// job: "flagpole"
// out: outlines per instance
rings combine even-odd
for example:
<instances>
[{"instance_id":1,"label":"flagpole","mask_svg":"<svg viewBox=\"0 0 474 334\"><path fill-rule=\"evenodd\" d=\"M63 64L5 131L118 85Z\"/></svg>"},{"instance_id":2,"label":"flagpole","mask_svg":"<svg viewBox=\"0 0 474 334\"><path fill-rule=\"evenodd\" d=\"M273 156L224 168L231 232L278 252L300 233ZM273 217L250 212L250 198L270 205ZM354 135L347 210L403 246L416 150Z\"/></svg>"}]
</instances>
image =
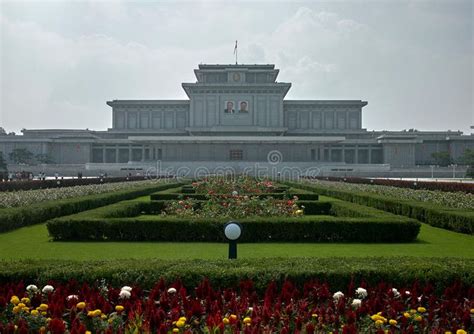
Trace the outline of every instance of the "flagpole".
<instances>
[{"instance_id":1,"label":"flagpole","mask_svg":"<svg viewBox=\"0 0 474 334\"><path fill-rule=\"evenodd\" d=\"M238 50L237 45L238 41L236 39L234 50L236 64L235 62L236 66L238 63Z\"/></svg>"}]
</instances>

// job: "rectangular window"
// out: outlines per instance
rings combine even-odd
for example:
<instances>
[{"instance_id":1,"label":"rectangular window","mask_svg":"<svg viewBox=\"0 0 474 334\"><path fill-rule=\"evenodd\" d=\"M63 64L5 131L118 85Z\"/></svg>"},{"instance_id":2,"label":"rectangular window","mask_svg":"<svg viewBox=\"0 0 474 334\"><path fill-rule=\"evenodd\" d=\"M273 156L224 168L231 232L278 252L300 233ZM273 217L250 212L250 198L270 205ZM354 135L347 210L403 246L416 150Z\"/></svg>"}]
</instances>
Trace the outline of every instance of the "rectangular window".
<instances>
[{"instance_id":1,"label":"rectangular window","mask_svg":"<svg viewBox=\"0 0 474 334\"><path fill-rule=\"evenodd\" d=\"M316 151L315 149L311 149L311 160L314 161L316 160Z\"/></svg>"},{"instance_id":2,"label":"rectangular window","mask_svg":"<svg viewBox=\"0 0 474 334\"><path fill-rule=\"evenodd\" d=\"M159 148L157 150L157 160L161 160L162 158L162 150L163 149Z\"/></svg>"},{"instance_id":3,"label":"rectangular window","mask_svg":"<svg viewBox=\"0 0 474 334\"><path fill-rule=\"evenodd\" d=\"M235 160L233 161L239 160L243 160L243 151L241 150L230 150L229 153L230 160Z\"/></svg>"}]
</instances>

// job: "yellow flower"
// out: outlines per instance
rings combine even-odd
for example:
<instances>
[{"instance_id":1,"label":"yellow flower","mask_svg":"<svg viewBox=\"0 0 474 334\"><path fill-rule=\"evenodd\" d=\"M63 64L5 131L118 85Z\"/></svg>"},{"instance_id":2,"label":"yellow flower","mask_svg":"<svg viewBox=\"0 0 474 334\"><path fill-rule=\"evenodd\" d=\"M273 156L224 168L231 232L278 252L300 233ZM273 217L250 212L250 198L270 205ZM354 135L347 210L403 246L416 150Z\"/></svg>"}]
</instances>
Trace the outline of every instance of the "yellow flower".
<instances>
[{"instance_id":1,"label":"yellow flower","mask_svg":"<svg viewBox=\"0 0 474 334\"><path fill-rule=\"evenodd\" d=\"M94 312L92 311L88 311L87 316L90 317L94 317Z\"/></svg>"},{"instance_id":2,"label":"yellow flower","mask_svg":"<svg viewBox=\"0 0 474 334\"><path fill-rule=\"evenodd\" d=\"M223 317L223 321L224 325L230 324L229 323L230 321L229 320L226 316L224 319Z\"/></svg>"},{"instance_id":3,"label":"yellow flower","mask_svg":"<svg viewBox=\"0 0 474 334\"><path fill-rule=\"evenodd\" d=\"M376 320L375 323L376 326L379 327L383 325L383 321L381 320Z\"/></svg>"},{"instance_id":4,"label":"yellow flower","mask_svg":"<svg viewBox=\"0 0 474 334\"><path fill-rule=\"evenodd\" d=\"M29 307L25 306L23 308L22 306L22 311L23 311L27 313L29 313L30 309L29 311Z\"/></svg>"},{"instance_id":5,"label":"yellow flower","mask_svg":"<svg viewBox=\"0 0 474 334\"><path fill-rule=\"evenodd\" d=\"M422 307L418 307L417 311L418 309L418 312L422 313L426 312L426 308Z\"/></svg>"},{"instance_id":6,"label":"yellow flower","mask_svg":"<svg viewBox=\"0 0 474 334\"><path fill-rule=\"evenodd\" d=\"M452 332L450 331L446 331L445 334L452 334Z\"/></svg>"},{"instance_id":7,"label":"yellow flower","mask_svg":"<svg viewBox=\"0 0 474 334\"><path fill-rule=\"evenodd\" d=\"M421 318L423 317L419 315L415 317L415 321L420 322L421 322L423 318Z\"/></svg>"},{"instance_id":8,"label":"yellow flower","mask_svg":"<svg viewBox=\"0 0 474 334\"><path fill-rule=\"evenodd\" d=\"M18 305L16 304L20 303L20 299L16 296L12 296L10 300L11 303L15 305Z\"/></svg>"},{"instance_id":9,"label":"yellow flower","mask_svg":"<svg viewBox=\"0 0 474 334\"><path fill-rule=\"evenodd\" d=\"M32 310L31 313L31 315L36 316L40 315L39 314L39 311L37 310Z\"/></svg>"},{"instance_id":10,"label":"yellow flower","mask_svg":"<svg viewBox=\"0 0 474 334\"><path fill-rule=\"evenodd\" d=\"M101 319L107 319L107 315L106 314L102 314L101 317Z\"/></svg>"},{"instance_id":11,"label":"yellow flower","mask_svg":"<svg viewBox=\"0 0 474 334\"><path fill-rule=\"evenodd\" d=\"M411 309L410 312L411 314L415 314L417 311L415 309Z\"/></svg>"},{"instance_id":12,"label":"yellow flower","mask_svg":"<svg viewBox=\"0 0 474 334\"><path fill-rule=\"evenodd\" d=\"M37 309L40 311L47 311L48 307L48 305L46 304L40 304L40 305Z\"/></svg>"},{"instance_id":13,"label":"yellow flower","mask_svg":"<svg viewBox=\"0 0 474 334\"><path fill-rule=\"evenodd\" d=\"M472 308L471 310L470 308L470 313L473 314L474 314L474 308Z\"/></svg>"},{"instance_id":14,"label":"yellow flower","mask_svg":"<svg viewBox=\"0 0 474 334\"><path fill-rule=\"evenodd\" d=\"M313 315L312 313L312 318L317 318L318 316L318 315L314 313Z\"/></svg>"},{"instance_id":15,"label":"yellow flower","mask_svg":"<svg viewBox=\"0 0 474 334\"><path fill-rule=\"evenodd\" d=\"M230 317L232 320L237 320L237 316L235 314L231 314Z\"/></svg>"},{"instance_id":16,"label":"yellow flower","mask_svg":"<svg viewBox=\"0 0 474 334\"><path fill-rule=\"evenodd\" d=\"M456 331L456 334L467 334L467 332L465 330L461 329L460 329Z\"/></svg>"},{"instance_id":17,"label":"yellow flower","mask_svg":"<svg viewBox=\"0 0 474 334\"><path fill-rule=\"evenodd\" d=\"M178 320L176 323L176 327L180 328L184 327L185 323L184 321Z\"/></svg>"},{"instance_id":18,"label":"yellow flower","mask_svg":"<svg viewBox=\"0 0 474 334\"><path fill-rule=\"evenodd\" d=\"M85 308L86 307L86 303L84 302L80 302L76 304L76 308L80 309L81 310Z\"/></svg>"},{"instance_id":19,"label":"yellow flower","mask_svg":"<svg viewBox=\"0 0 474 334\"><path fill-rule=\"evenodd\" d=\"M406 312L402 315L406 318L411 318L411 317L410 313Z\"/></svg>"},{"instance_id":20,"label":"yellow flower","mask_svg":"<svg viewBox=\"0 0 474 334\"><path fill-rule=\"evenodd\" d=\"M21 302L25 304L29 304L30 303L30 299L26 297L25 297L21 299Z\"/></svg>"},{"instance_id":21,"label":"yellow flower","mask_svg":"<svg viewBox=\"0 0 474 334\"><path fill-rule=\"evenodd\" d=\"M19 313L21 309L20 307L16 306L14 308L13 306L12 312L15 314Z\"/></svg>"},{"instance_id":22,"label":"yellow flower","mask_svg":"<svg viewBox=\"0 0 474 334\"><path fill-rule=\"evenodd\" d=\"M96 317L100 316L102 313L100 309L97 309L93 311L93 316Z\"/></svg>"},{"instance_id":23,"label":"yellow flower","mask_svg":"<svg viewBox=\"0 0 474 334\"><path fill-rule=\"evenodd\" d=\"M389 324L393 326L397 325L397 321L393 319L390 319L389 322Z\"/></svg>"},{"instance_id":24,"label":"yellow flower","mask_svg":"<svg viewBox=\"0 0 474 334\"><path fill-rule=\"evenodd\" d=\"M118 312L122 312L124 310L124 306L120 305L116 305L115 309L117 313Z\"/></svg>"},{"instance_id":25,"label":"yellow flower","mask_svg":"<svg viewBox=\"0 0 474 334\"><path fill-rule=\"evenodd\" d=\"M181 317L177 320L179 321L186 322L187 318L186 320L186 317Z\"/></svg>"},{"instance_id":26,"label":"yellow flower","mask_svg":"<svg viewBox=\"0 0 474 334\"><path fill-rule=\"evenodd\" d=\"M26 306L24 303L20 302L21 303L17 304L18 307L23 308Z\"/></svg>"},{"instance_id":27,"label":"yellow flower","mask_svg":"<svg viewBox=\"0 0 474 334\"><path fill-rule=\"evenodd\" d=\"M46 316L47 312L44 311L40 313L43 314L41 315Z\"/></svg>"},{"instance_id":28,"label":"yellow flower","mask_svg":"<svg viewBox=\"0 0 474 334\"><path fill-rule=\"evenodd\" d=\"M178 328L174 328L173 331L173 333L179 333L179 329Z\"/></svg>"},{"instance_id":29,"label":"yellow flower","mask_svg":"<svg viewBox=\"0 0 474 334\"><path fill-rule=\"evenodd\" d=\"M92 332L90 331L86 331L85 334L92 334Z\"/></svg>"},{"instance_id":30,"label":"yellow flower","mask_svg":"<svg viewBox=\"0 0 474 334\"><path fill-rule=\"evenodd\" d=\"M251 318L250 317L246 317L243 319L243 323L246 324L250 324L251 322Z\"/></svg>"}]
</instances>

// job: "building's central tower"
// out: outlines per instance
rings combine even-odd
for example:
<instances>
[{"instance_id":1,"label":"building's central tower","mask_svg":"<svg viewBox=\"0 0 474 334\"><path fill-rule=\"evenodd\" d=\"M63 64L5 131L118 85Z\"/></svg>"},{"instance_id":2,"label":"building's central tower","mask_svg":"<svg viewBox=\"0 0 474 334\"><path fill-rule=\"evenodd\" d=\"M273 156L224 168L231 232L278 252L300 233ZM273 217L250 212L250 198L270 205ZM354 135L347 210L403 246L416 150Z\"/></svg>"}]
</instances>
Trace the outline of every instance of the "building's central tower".
<instances>
[{"instance_id":1,"label":"building's central tower","mask_svg":"<svg viewBox=\"0 0 474 334\"><path fill-rule=\"evenodd\" d=\"M277 83L276 79L279 72L273 65L200 65L195 71L197 83L182 83L183 87L190 99L189 126L186 130L193 134L203 134L212 135L225 134L244 135L257 133L262 135L281 134L288 129L284 126L283 99L292 85L288 83Z\"/></svg>"}]
</instances>

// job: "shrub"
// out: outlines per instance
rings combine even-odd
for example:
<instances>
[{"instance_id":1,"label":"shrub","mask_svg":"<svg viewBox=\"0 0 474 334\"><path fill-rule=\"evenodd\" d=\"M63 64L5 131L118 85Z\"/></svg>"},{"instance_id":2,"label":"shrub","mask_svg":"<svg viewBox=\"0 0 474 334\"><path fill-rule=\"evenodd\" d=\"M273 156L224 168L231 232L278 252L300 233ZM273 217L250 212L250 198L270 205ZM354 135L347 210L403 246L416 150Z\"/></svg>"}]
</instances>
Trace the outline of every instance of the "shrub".
<instances>
[{"instance_id":1,"label":"shrub","mask_svg":"<svg viewBox=\"0 0 474 334\"><path fill-rule=\"evenodd\" d=\"M396 216L373 218L353 218L320 216L303 216L294 218L280 217L256 217L241 219L243 230L240 242L404 242L413 241L419 233L420 225L417 221ZM226 221L214 218L200 219L164 217L109 218L96 218L64 217L48 221L47 226L50 235L55 240L141 241L216 242L226 242L223 232L223 225Z\"/></svg>"},{"instance_id":2,"label":"shrub","mask_svg":"<svg viewBox=\"0 0 474 334\"><path fill-rule=\"evenodd\" d=\"M157 184L137 189L126 190L96 195L85 196L77 198L72 198L55 201L44 202L23 207L7 208L0 210L0 232L3 232L34 224L42 223L50 219L62 216L69 215L111 204L116 202L143 196L157 191L175 187L181 185L176 183L164 184Z\"/></svg>"},{"instance_id":3,"label":"shrub","mask_svg":"<svg viewBox=\"0 0 474 334\"><path fill-rule=\"evenodd\" d=\"M246 195L250 197L266 198L271 197L275 199L281 199L292 198L294 195L298 197L299 200L318 200L319 195L314 193L293 193L289 194L280 192L281 193L266 193L262 194L258 193L251 193L239 194L242 195ZM199 200L207 200L211 196L206 194L184 193L156 193L149 196L152 201L157 200L175 200L185 198L189 198ZM212 196L225 198L232 196L229 194L213 194Z\"/></svg>"},{"instance_id":4,"label":"shrub","mask_svg":"<svg viewBox=\"0 0 474 334\"><path fill-rule=\"evenodd\" d=\"M470 234L474 234L474 211L470 210L455 209L443 207L434 203L409 200L402 198L394 198L376 194L352 191L299 183L290 183L292 186L314 191L318 194L337 198L347 201L376 208L382 210L390 212L397 215L402 215L422 221L430 225L462 233Z\"/></svg>"},{"instance_id":5,"label":"shrub","mask_svg":"<svg viewBox=\"0 0 474 334\"><path fill-rule=\"evenodd\" d=\"M57 188L98 184L114 183L121 182L142 181L148 178L141 176L131 176L129 177L111 177L83 178L65 179L31 180L21 180L10 182L0 182L0 192L10 191L29 190L53 188Z\"/></svg>"},{"instance_id":6,"label":"shrub","mask_svg":"<svg viewBox=\"0 0 474 334\"><path fill-rule=\"evenodd\" d=\"M169 282L179 279L186 287L194 287L206 276L215 288L237 287L241 280L252 279L257 289L264 290L269 282L275 281L280 283L289 278L298 286L303 287L307 280L329 281L333 289L344 289L352 282L364 282L373 285L384 281L388 284L403 286L428 282L432 283L437 290L441 291L455 282L461 282L469 286L474 286L474 260L446 258L411 258L401 257L337 258L292 258L284 259L278 258L223 260L201 260L197 259L174 261L151 259L142 260L132 259L89 261L40 260L0 261L0 283L23 281L28 284L44 284L50 281L66 282L70 280L93 283L104 279L108 284L120 285L139 284L146 288L151 288L160 277Z\"/></svg>"}]
</instances>

